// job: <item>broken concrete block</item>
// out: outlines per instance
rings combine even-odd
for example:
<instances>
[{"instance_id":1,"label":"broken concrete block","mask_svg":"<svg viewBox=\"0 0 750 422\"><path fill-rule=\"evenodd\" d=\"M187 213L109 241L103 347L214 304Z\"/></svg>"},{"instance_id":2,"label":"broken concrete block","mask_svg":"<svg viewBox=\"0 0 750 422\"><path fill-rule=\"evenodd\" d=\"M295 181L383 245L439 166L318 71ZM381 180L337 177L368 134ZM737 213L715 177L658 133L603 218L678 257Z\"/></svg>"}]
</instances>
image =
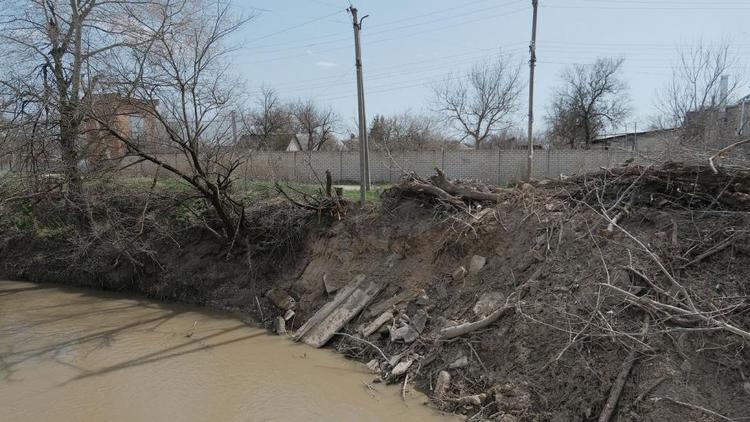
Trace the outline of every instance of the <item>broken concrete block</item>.
<instances>
[{"instance_id":1,"label":"broken concrete block","mask_svg":"<svg viewBox=\"0 0 750 422\"><path fill-rule=\"evenodd\" d=\"M296 308L296 302L285 290L277 288L273 288L267 291L265 295L276 307L285 311Z\"/></svg>"},{"instance_id":2,"label":"broken concrete block","mask_svg":"<svg viewBox=\"0 0 750 422\"><path fill-rule=\"evenodd\" d=\"M381 326L392 319L393 319L393 313L390 311L386 311L370 323L364 326L360 332L363 337L367 337L379 330Z\"/></svg>"},{"instance_id":3,"label":"broken concrete block","mask_svg":"<svg viewBox=\"0 0 750 422\"><path fill-rule=\"evenodd\" d=\"M438 375L434 390L434 394L437 399L441 400L445 399L450 386L450 382L451 378L450 374L446 371L440 371Z\"/></svg>"},{"instance_id":4,"label":"broken concrete block","mask_svg":"<svg viewBox=\"0 0 750 422\"><path fill-rule=\"evenodd\" d=\"M379 363L377 359L373 359L366 364L367 368L371 370L374 373L379 373Z\"/></svg>"},{"instance_id":5,"label":"broken concrete block","mask_svg":"<svg viewBox=\"0 0 750 422\"><path fill-rule=\"evenodd\" d=\"M410 367L413 363L414 362L414 358L408 358L403 360L396 365L391 372L391 375L395 376L399 376L404 374Z\"/></svg>"},{"instance_id":6,"label":"broken concrete block","mask_svg":"<svg viewBox=\"0 0 750 422\"><path fill-rule=\"evenodd\" d=\"M423 309L419 309L411 319L410 325L417 333L421 334L425 327L428 319L428 313Z\"/></svg>"},{"instance_id":7,"label":"broken concrete block","mask_svg":"<svg viewBox=\"0 0 750 422\"><path fill-rule=\"evenodd\" d=\"M286 334L285 321L283 317L277 317L275 320L275 324L274 331L279 335L284 335Z\"/></svg>"},{"instance_id":8,"label":"broken concrete block","mask_svg":"<svg viewBox=\"0 0 750 422\"><path fill-rule=\"evenodd\" d=\"M397 328L391 327L390 330L390 339L392 343L398 340L402 340L406 341L407 336L409 339L413 338L412 343L418 337L418 333L410 326L407 323Z\"/></svg>"},{"instance_id":9,"label":"broken concrete block","mask_svg":"<svg viewBox=\"0 0 750 422\"><path fill-rule=\"evenodd\" d=\"M477 302L474 306L473 311L476 316L482 318L490 314L496 310L502 305L504 301L504 297L502 293L498 292L489 292L482 294Z\"/></svg>"},{"instance_id":10,"label":"broken concrete block","mask_svg":"<svg viewBox=\"0 0 750 422\"><path fill-rule=\"evenodd\" d=\"M471 259L469 267L469 273L472 274L476 274L485 266L486 262L486 258L483 256L478 255L474 255Z\"/></svg>"},{"instance_id":11,"label":"broken concrete block","mask_svg":"<svg viewBox=\"0 0 750 422\"><path fill-rule=\"evenodd\" d=\"M457 400L460 405L477 406L481 406L484 401L486 400L487 396L485 393L475 395L462 397Z\"/></svg>"},{"instance_id":12,"label":"broken concrete block","mask_svg":"<svg viewBox=\"0 0 750 422\"><path fill-rule=\"evenodd\" d=\"M309 345L319 348L326 344L339 330L364 309L383 287L381 283L374 280L369 280L363 275L358 275L350 284L339 290L333 300L324 305L306 322L297 331L294 337L295 341L303 341Z\"/></svg>"},{"instance_id":13,"label":"broken concrete block","mask_svg":"<svg viewBox=\"0 0 750 422\"><path fill-rule=\"evenodd\" d=\"M467 272L467 270L462 266L461 266L455 270L452 274L453 279L457 281L461 280L466 276Z\"/></svg>"}]
</instances>

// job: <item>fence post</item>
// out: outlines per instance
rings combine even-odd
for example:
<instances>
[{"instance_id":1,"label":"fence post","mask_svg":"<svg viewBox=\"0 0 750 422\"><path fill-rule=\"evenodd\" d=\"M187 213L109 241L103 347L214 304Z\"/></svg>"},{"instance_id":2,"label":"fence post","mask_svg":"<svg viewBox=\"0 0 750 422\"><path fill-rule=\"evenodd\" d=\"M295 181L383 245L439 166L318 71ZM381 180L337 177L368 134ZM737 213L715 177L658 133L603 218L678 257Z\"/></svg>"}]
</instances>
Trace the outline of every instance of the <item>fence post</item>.
<instances>
[{"instance_id":1,"label":"fence post","mask_svg":"<svg viewBox=\"0 0 750 422\"><path fill-rule=\"evenodd\" d=\"M497 185L500 186L501 184L501 164L502 160L501 153L502 149L498 148L497 161Z\"/></svg>"},{"instance_id":2,"label":"fence post","mask_svg":"<svg viewBox=\"0 0 750 422\"><path fill-rule=\"evenodd\" d=\"M549 147L547 150L547 167L546 171L545 178L549 179L552 178L551 173L551 150Z\"/></svg>"},{"instance_id":3,"label":"fence post","mask_svg":"<svg viewBox=\"0 0 750 422\"><path fill-rule=\"evenodd\" d=\"M295 150L293 153L293 170L294 168L293 174L293 178L295 182L298 182L297 161L297 153Z\"/></svg>"}]
</instances>

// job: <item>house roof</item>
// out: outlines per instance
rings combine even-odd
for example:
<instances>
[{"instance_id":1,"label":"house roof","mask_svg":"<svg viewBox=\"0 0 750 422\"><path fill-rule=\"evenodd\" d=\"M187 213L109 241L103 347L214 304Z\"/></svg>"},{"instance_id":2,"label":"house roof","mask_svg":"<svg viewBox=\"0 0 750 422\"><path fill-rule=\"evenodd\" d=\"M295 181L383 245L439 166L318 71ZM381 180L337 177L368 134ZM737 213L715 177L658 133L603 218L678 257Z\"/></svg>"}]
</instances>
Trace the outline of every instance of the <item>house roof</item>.
<instances>
[{"instance_id":1,"label":"house roof","mask_svg":"<svg viewBox=\"0 0 750 422\"><path fill-rule=\"evenodd\" d=\"M670 128L666 129L662 129L648 130L636 132L619 133L603 135L593 140L592 143L610 142L611 141L623 140L630 136L644 136L660 134L664 134L674 132L680 129L676 128Z\"/></svg>"}]
</instances>

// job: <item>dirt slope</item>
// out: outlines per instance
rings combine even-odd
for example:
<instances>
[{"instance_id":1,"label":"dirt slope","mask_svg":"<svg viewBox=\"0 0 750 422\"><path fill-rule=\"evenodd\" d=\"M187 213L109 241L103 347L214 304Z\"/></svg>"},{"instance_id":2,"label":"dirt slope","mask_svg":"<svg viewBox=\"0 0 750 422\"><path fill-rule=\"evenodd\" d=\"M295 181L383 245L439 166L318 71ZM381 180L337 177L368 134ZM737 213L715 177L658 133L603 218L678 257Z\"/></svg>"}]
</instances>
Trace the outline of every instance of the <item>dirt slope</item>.
<instances>
[{"instance_id":1,"label":"dirt slope","mask_svg":"<svg viewBox=\"0 0 750 422\"><path fill-rule=\"evenodd\" d=\"M260 236L267 232L286 241L272 247L232 252L194 224L174 223L179 215L155 210L146 237L129 246L121 240L132 236L103 235L82 254L69 255L81 245L69 231L20 230L3 219L0 267L9 277L82 284L97 287L140 291L156 297L242 310L270 324L276 316L286 313L273 304L288 294L294 299L296 315L287 322L287 329L295 329L360 273L384 285L378 296L342 330L350 336L336 336L329 344L348 355L378 366L378 380L397 383L409 382L431 395L436 406L479 420L598 420L611 400L612 420L717 420L750 417L750 340L744 335L750 328L750 286L746 273L750 263L750 177L738 170L715 175L707 168L672 165L657 169L630 167L574 179L499 190L468 184L471 189L481 189L490 202L457 202L400 186L385 194L383 205L363 211L352 209L340 220L298 211L278 200L262 206L258 216ZM505 306L499 318L482 328L449 339L450 327L477 321ZM119 209L137 228L143 204ZM383 326L367 337L361 334L363 327L382 315ZM377 350L361 338L378 347L392 361L386 364ZM167 233L155 229L164 223L175 229ZM620 394L616 386L619 375L624 382Z\"/></svg>"}]
</instances>

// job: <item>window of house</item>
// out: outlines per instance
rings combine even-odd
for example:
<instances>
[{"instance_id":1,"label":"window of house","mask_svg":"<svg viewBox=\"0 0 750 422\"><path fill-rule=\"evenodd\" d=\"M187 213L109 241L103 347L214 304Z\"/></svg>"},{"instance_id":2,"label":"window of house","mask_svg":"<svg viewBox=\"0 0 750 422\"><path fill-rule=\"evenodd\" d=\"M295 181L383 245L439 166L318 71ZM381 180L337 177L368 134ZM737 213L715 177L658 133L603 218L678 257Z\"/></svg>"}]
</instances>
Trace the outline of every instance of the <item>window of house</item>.
<instances>
[{"instance_id":1,"label":"window of house","mask_svg":"<svg viewBox=\"0 0 750 422\"><path fill-rule=\"evenodd\" d=\"M134 139L142 140L145 134L145 121L143 117L138 115L130 115L129 120L130 136Z\"/></svg>"}]
</instances>

